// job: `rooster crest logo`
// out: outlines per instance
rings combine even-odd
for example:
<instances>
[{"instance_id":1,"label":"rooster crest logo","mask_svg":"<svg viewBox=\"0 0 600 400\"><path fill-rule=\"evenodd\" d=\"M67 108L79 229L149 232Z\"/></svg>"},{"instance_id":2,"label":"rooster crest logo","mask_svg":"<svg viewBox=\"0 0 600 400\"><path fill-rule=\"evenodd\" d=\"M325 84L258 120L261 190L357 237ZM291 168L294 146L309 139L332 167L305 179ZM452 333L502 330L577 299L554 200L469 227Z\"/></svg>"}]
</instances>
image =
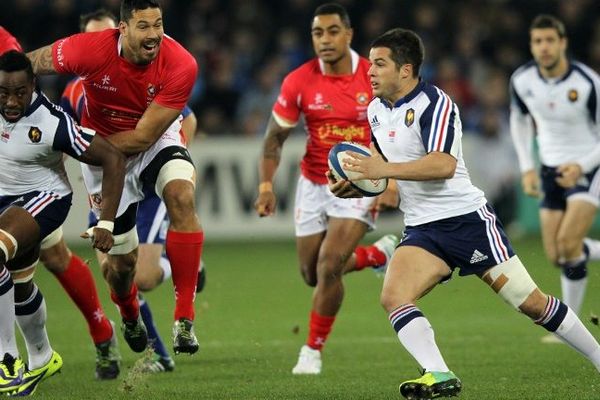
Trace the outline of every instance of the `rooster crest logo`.
<instances>
[{"instance_id":1,"label":"rooster crest logo","mask_svg":"<svg viewBox=\"0 0 600 400\"><path fill-rule=\"evenodd\" d=\"M415 116L414 113L414 109L411 108L407 110L405 118L405 124L408 128L409 127L413 124Z\"/></svg>"},{"instance_id":2,"label":"rooster crest logo","mask_svg":"<svg viewBox=\"0 0 600 400\"><path fill-rule=\"evenodd\" d=\"M32 143L38 143L40 142L42 137L42 133L40 129L36 127L31 127L28 133L28 136Z\"/></svg>"}]
</instances>

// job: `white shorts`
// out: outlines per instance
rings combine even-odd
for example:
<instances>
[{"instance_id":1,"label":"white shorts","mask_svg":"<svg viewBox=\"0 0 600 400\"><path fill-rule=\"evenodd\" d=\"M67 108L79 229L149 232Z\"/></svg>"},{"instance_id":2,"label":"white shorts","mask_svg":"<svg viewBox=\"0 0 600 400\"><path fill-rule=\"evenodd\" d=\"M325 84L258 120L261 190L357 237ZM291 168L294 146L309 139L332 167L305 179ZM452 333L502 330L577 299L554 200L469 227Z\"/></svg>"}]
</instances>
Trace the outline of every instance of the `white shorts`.
<instances>
[{"instance_id":1,"label":"white shorts","mask_svg":"<svg viewBox=\"0 0 600 400\"><path fill-rule=\"evenodd\" d=\"M166 131L147 151L128 158L126 165L126 173L123 191L117 213L117 217L121 216L131 204L136 203L144 198L143 191L143 185L140 178L142 172L161 150L167 147L174 146L178 146L185 147L180 132L181 125L179 118ZM85 185L89 195L91 208L98 219L101 211L102 168L99 166L93 166L81 163L82 172Z\"/></svg>"},{"instance_id":2,"label":"white shorts","mask_svg":"<svg viewBox=\"0 0 600 400\"><path fill-rule=\"evenodd\" d=\"M375 200L374 196L355 199L341 199L332 194L327 184L317 184L300 175L298 182L295 200L295 228L296 236L307 236L322 232L327 230L327 223L328 217L356 219L365 223L371 231L375 227L375 213L370 210L372 204Z\"/></svg>"}]
</instances>

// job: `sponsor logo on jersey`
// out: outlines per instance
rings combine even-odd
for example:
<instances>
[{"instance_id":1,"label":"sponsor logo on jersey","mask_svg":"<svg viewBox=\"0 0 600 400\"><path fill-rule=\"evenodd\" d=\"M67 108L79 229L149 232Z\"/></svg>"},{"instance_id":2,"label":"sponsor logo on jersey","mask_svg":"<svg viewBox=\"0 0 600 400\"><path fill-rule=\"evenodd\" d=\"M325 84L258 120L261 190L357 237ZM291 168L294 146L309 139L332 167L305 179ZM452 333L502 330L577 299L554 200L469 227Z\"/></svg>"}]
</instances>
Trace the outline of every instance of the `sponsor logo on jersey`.
<instances>
[{"instance_id":1,"label":"sponsor logo on jersey","mask_svg":"<svg viewBox=\"0 0 600 400\"><path fill-rule=\"evenodd\" d=\"M577 101L578 97L578 93L577 90L573 89L570 89L568 93L568 97L569 101L573 102Z\"/></svg>"},{"instance_id":2,"label":"sponsor logo on jersey","mask_svg":"<svg viewBox=\"0 0 600 400\"><path fill-rule=\"evenodd\" d=\"M356 99L358 104L361 105L366 105L368 104L369 98L368 94L365 92L360 92L356 93Z\"/></svg>"},{"instance_id":3,"label":"sponsor logo on jersey","mask_svg":"<svg viewBox=\"0 0 600 400\"><path fill-rule=\"evenodd\" d=\"M116 87L110 85L111 81L110 75L106 74L101 78L101 83L93 82L92 81L92 85L96 88L109 91L114 92L118 91Z\"/></svg>"},{"instance_id":4,"label":"sponsor logo on jersey","mask_svg":"<svg viewBox=\"0 0 600 400\"><path fill-rule=\"evenodd\" d=\"M318 110L333 111L333 107L329 104L323 102L323 96L320 92L315 94L314 102L310 104L308 104L308 109L311 110Z\"/></svg>"},{"instance_id":5,"label":"sponsor logo on jersey","mask_svg":"<svg viewBox=\"0 0 600 400\"><path fill-rule=\"evenodd\" d=\"M40 129L36 127L31 127L28 133L28 136L32 143L38 143L40 142L42 137L42 133Z\"/></svg>"},{"instance_id":6,"label":"sponsor logo on jersey","mask_svg":"<svg viewBox=\"0 0 600 400\"><path fill-rule=\"evenodd\" d=\"M396 133L395 130L392 130L388 132L388 142L394 142L395 140Z\"/></svg>"},{"instance_id":7,"label":"sponsor logo on jersey","mask_svg":"<svg viewBox=\"0 0 600 400\"><path fill-rule=\"evenodd\" d=\"M317 131L317 134L320 140L325 141L331 141L332 143L336 143L340 141L354 141L363 142L366 137L365 130L362 126L357 126L353 125L342 127L335 125L330 124L326 124L319 127Z\"/></svg>"},{"instance_id":8,"label":"sponsor logo on jersey","mask_svg":"<svg viewBox=\"0 0 600 400\"><path fill-rule=\"evenodd\" d=\"M405 120L405 124L408 128L409 127L413 124L415 116L415 112L414 109L411 108L406 111Z\"/></svg>"},{"instance_id":9,"label":"sponsor logo on jersey","mask_svg":"<svg viewBox=\"0 0 600 400\"><path fill-rule=\"evenodd\" d=\"M2 131L1 135L0 137L3 142L7 142L10 138L10 132L6 131Z\"/></svg>"}]
</instances>

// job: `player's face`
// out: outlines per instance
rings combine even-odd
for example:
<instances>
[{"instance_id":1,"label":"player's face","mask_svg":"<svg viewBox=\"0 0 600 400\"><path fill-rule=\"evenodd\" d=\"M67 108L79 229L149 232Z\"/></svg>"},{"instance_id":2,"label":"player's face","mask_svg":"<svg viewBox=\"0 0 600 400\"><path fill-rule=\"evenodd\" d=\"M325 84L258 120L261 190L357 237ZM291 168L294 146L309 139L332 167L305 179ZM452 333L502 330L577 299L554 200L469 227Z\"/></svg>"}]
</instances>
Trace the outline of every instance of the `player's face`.
<instances>
[{"instance_id":1,"label":"player's face","mask_svg":"<svg viewBox=\"0 0 600 400\"><path fill-rule=\"evenodd\" d=\"M407 76L407 65L402 66L399 70L391 57L391 50L386 47L376 47L370 49L369 58L371 65L368 72L374 96L381 97L392 102L396 101L402 86L402 79Z\"/></svg>"},{"instance_id":2,"label":"player's face","mask_svg":"<svg viewBox=\"0 0 600 400\"><path fill-rule=\"evenodd\" d=\"M558 65L562 58L566 57L567 39L560 37L556 29L550 28L540 28L530 30L530 47L533 57L540 68L549 69L553 69Z\"/></svg>"},{"instance_id":3,"label":"player's face","mask_svg":"<svg viewBox=\"0 0 600 400\"><path fill-rule=\"evenodd\" d=\"M352 37L352 29L345 27L341 20L339 15L335 14L327 14L325 15L319 15L314 18L311 31L313 47L316 54L324 63L334 64L348 54Z\"/></svg>"},{"instance_id":4,"label":"player's face","mask_svg":"<svg viewBox=\"0 0 600 400\"><path fill-rule=\"evenodd\" d=\"M17 122L24 114L31 101L32 95L34 88L34 82L28 79L26 71L18 71L12 72L0 71L0 113L7 122Z\"/></svg>"},{"instance_id":5,"label":"player's face","mask_svg":"<svg viewBox=\"0 0 600 400\"><path fill-rule=\"evenodd\" d=\"M134 11L131 19L126 22L120 22L118 27L123 38L123 49L125 58L134 63L140 65L146 65L153 61L158 55L160 45L164 35L162 15L160 8L149 8L147 9Z\"/></svg>"},{"instance_id":6,"label":"player's face","mask_svg":"<svg viewBox=\"0 0 600 400\"><path fill-rule=\"evenodd\" d=\"M115 22L110 18L106 17L100 20L91 20L87 23L85 27L84 32L99 32L107 29L111 29L116 28Z\"/></svg>"}]
</instances>

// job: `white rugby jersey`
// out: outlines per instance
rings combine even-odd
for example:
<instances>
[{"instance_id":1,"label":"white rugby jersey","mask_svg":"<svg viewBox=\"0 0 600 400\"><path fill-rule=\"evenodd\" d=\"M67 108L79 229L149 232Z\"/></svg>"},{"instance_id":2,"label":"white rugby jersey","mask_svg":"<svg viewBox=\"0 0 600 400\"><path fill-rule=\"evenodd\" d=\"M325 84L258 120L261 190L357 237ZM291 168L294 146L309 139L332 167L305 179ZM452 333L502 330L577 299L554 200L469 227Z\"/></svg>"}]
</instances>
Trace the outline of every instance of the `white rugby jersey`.
<instances>
[{"instance_id":1,"label":"white rugby jersey","mask_svg":"<svg viewBox=\"0 0 600 400\"><path fill-rule=\"evenodd\" d=\"M462 147L461 143L462 129L458 108L444 92L435 86L421 81L414 90L392 105L376 97L368 106L368 116L372 132L372 138L375 145L388 162L395 163L415 161L434 151L445 152L457 159L456 171L453 178L427 181L419 181L397 180L401 199L400 210L404 212L405 225L412 226L469 213L475 211L486 203L484 193L472 184L462 156Z\"/></svg>"},{"instance_id":2,"label":"white rugby jersey","mask_svg":"<svg viewBox=\"0 0 600 400\"><path fill-rule=\"evenodd\" d=\"M543 165L554 167L567 162L578 162L582 167L587 173L600 164L600 140L598 129L600 114L600 77L588 67L578 62L570 62L568 71L564 76L557 79L546 79L542 77L536 64L532 61L516 70L512 75L510 84L511 102L511 133L519 159L520 166L522 173L535 167L532 151L532 142L535 123L540 160Z\"/></svg>"},{"instance_id":3,"label":"white rugby jersey","mask_svg":"<svg viewBox=\"0 0 600 400\"><path fill-rule=\"evenodd\" d=\"M62 196L71 193L71 188L63 165L63 152L78 158L88 147L92 139L93 131L87 130L83 131L61 108L51 103L40 91L33 94L32 102L24 114L16 123L9 123L0 114L0 196L19 195L34 191L50 191Z\"/></svg>"}]
</instances>

